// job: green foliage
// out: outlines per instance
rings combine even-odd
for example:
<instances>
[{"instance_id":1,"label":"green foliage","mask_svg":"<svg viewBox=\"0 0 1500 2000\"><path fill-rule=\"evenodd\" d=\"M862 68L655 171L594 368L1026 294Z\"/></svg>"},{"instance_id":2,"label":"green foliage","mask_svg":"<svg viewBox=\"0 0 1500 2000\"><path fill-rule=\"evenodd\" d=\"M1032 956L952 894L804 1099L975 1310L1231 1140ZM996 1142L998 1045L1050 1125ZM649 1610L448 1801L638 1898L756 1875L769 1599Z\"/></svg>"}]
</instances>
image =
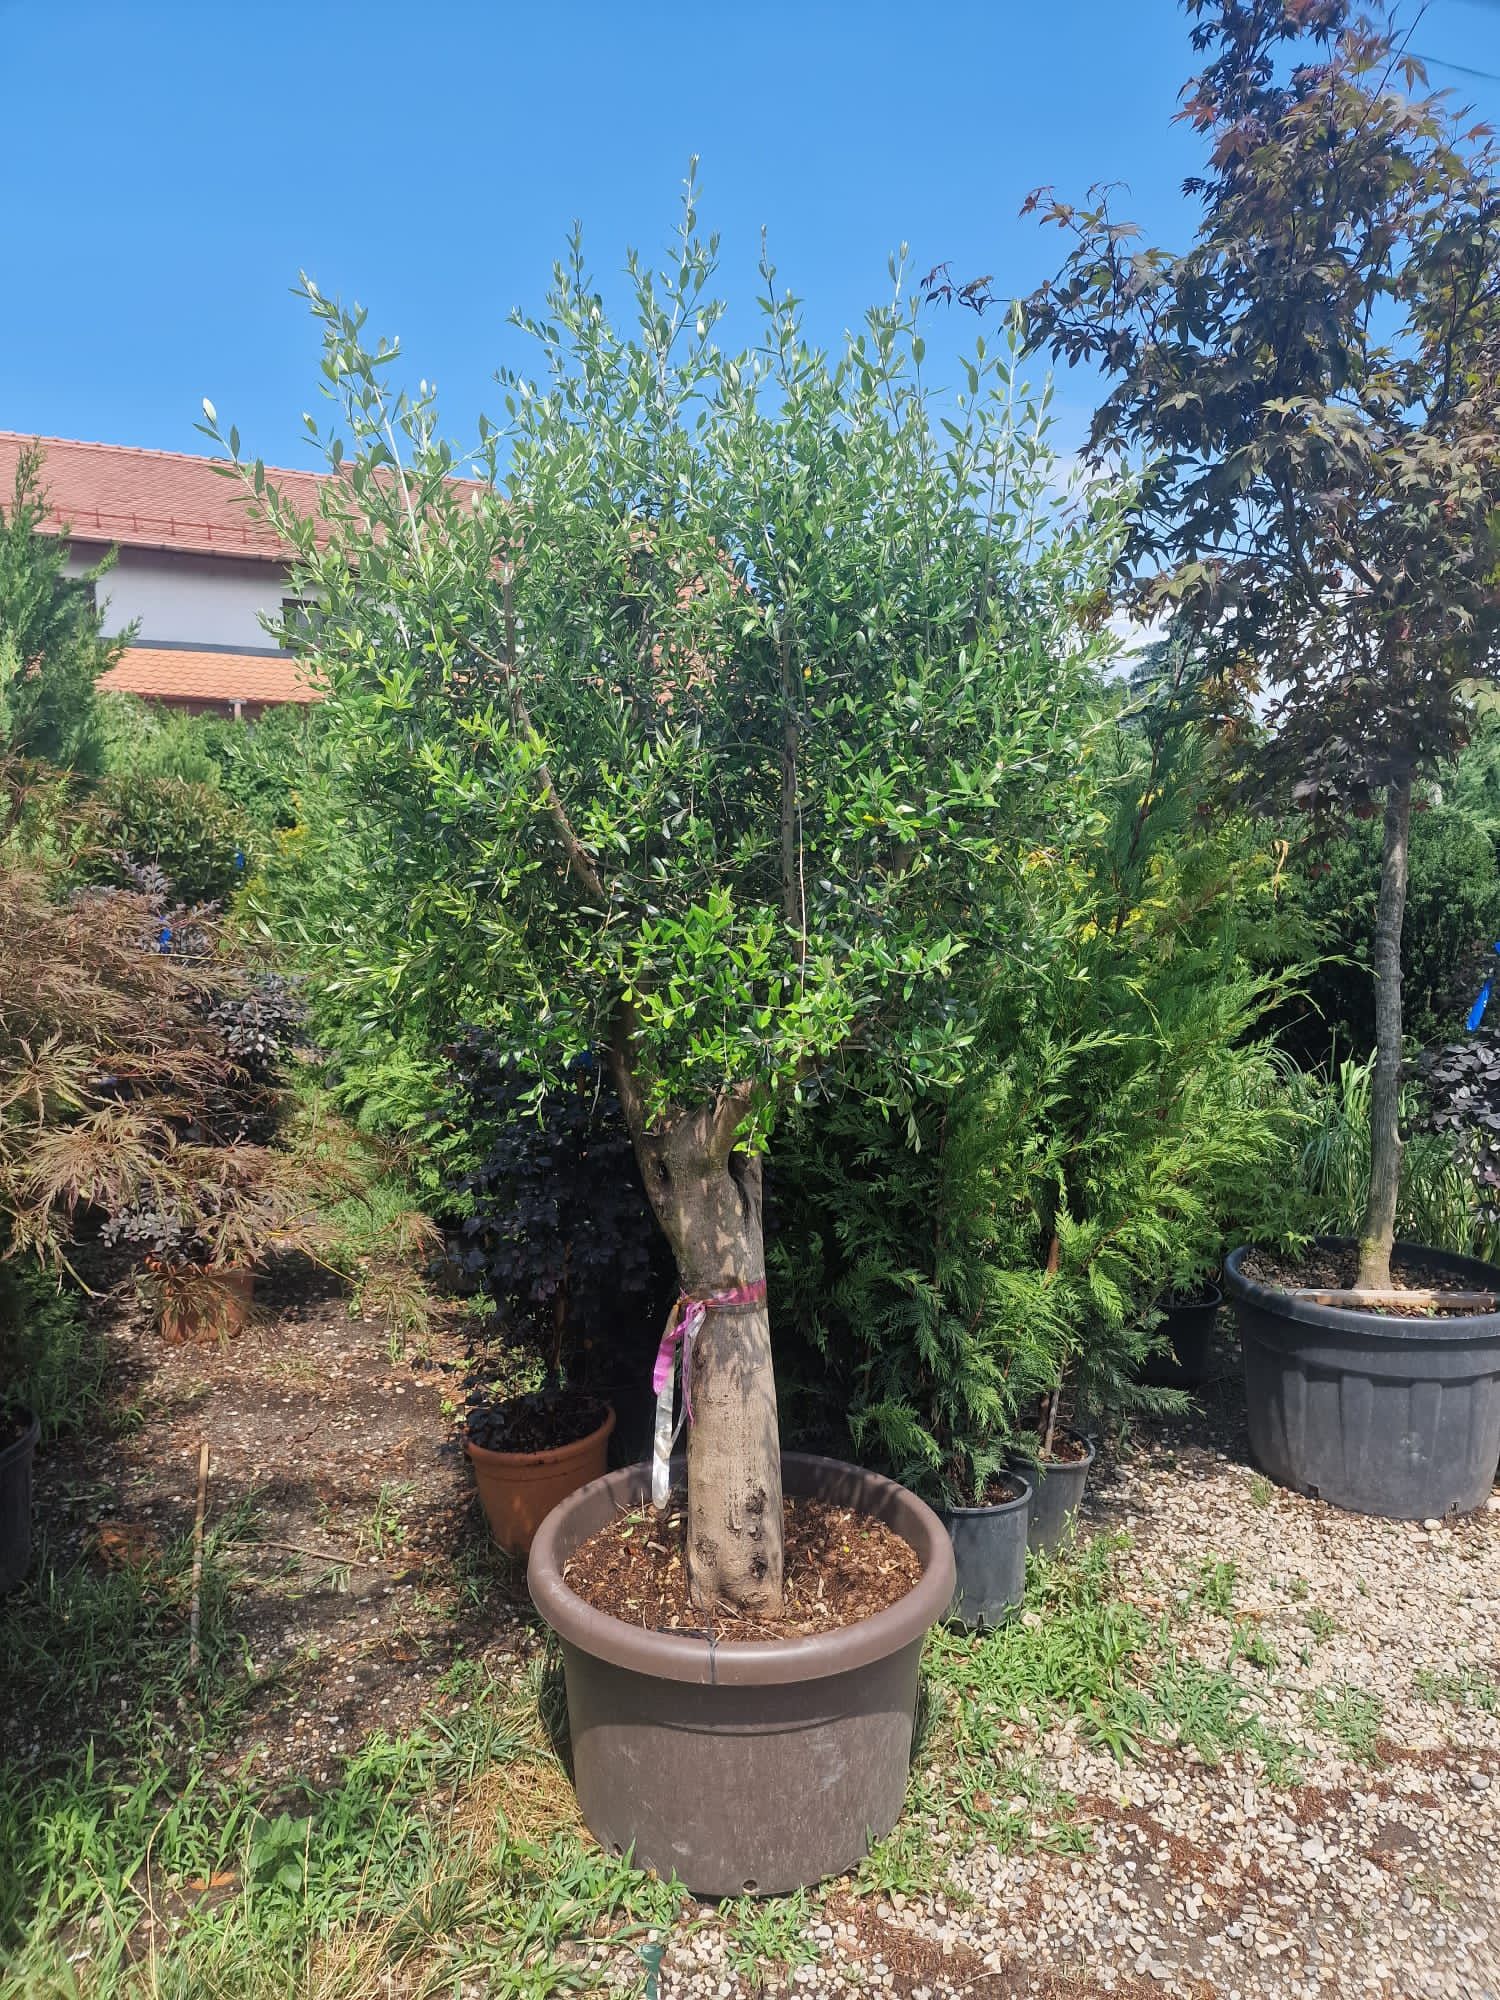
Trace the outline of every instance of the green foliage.
<instances>
[{"instance_id":1,"label":"green foliage","mask_svg":"<svg viewBox=\"0 0 1500 2000\"><path fill-rule=\"evenodd\" d=\"M95 683L118 658L131 635L104 636L94 587L111 565L112 556L77 578L66 574L66 535L41 531L47 517L41 452L27 449L20 456L9 510L0 505L0 752L87 773L101 768L104 738L96 708Z\"/></svg>"},{"instance_id":2,"label":"green foliage","mask_svg":"<svg viewBox=\"0 0 1500 2000\"><path fill-rule=\"evenodd\" d=\"M0 1264L0 1396L32 1411L40 1420L44 1441L78 1429L99 1405L106 1365L102 1340L86 1322L78 1291L26 1261L14 1258Z\"/></svg>"},{"instance_id":3,"label":"green foliage","mask_svg":"<svg viewBox=\"0 0 1500 2000\"><path fill-rule=\"evenodd\" d=\"M220 788L253 828L267 835L296 825L301 788L317 765L321 743L318 709L291 702L271 708L253 721L188 713L112 691L100 697L106 775L123 778L163 778Z\"/></svg>"},{"instance_id":4,"label":"green foliage","mask_svg":"<svg viewBox=\"0 0 1500 2000\"><path fill-rule=\"evenodd\" d=\"M373 1038L431 1052L468 1021L490 1029L545 1080L580 1052L615 1046L649 1117L735 1091L741 1137L758 1144L807 1071L861 1029L892 1056L890 1091L959 1074L966 1026L954 994L976 908L1015 834L1078 758L1077 694L1094 681L1097 646L1079 641L1075 609L1102 577L1109 545L1098 521L1061 512L1041 401L1027 394L1005 349L979 351L941 419L920 374L924 341L899 294L832 358L806 345L798 306L767 265L759 346L736 356L716 345L715 245L700 238L691 192L665 276L632 258L634 326L612 322L574 244L533 334L546 380L505 379L506 428L481 427L479 487L460 485L428 391L410 399L390 385L397 351L364 345L363 316L305 291L322 329L338 421L322 442L345 475L322 490L322 523L297 520L258 464L245 469L259 500L299 549L298 588L324 606L316 642L339 770L315 842L358 896L316 891L304 915L325 953L326 978Z\"/></svg>"},{"instance_id":5,"label":"green foliage","mask_svg":"<svg viewBox=\"0 0 1500 2000\"><path fill-rule=\"evenodd\" d=\"M1332 1072L1287 1071L1287 1102L1299 1130L1290 1171L1277 1189L1268 1191L1262 1227L1264 1240L1296 1241L1318 1233L1355 1237L1367 1201L1370 1175L1369 1104L1373 1064L1348 1058ZM1395 1231L1400 1240L1489 1259L1500 1253L1500 1240L1490 1207L1458 1147L1446 1135L1418 1128L1416 1091L1409 1085L1402 1093L1402 1119L1405 1130L1402 1179Z\"/></svg>"},{"instance_id":6,"label":"green foliage","mask_svg":"<svg viewBox=\"0 0 1500 2000\"><path fill-rule=\"evenodd\" d=\"M1060 841L1025 854L995 928L1005 955L961 1085L919 1101L901 1126L850 1090L798 1121L776 1179L779 1226L771 1254L784 1305L816 1348L828 1410L846 1412L857 1448L921 1488L964 1503L982 1488L1014 1430L1032 1423L1038 1397L1067 1377L1090 1409L1156 1400L1133 1379L1148 1350L1154 1303L1211 1272L1232 1233L1258 1233L1268 1191L1294 1158L1294 1123L1262 1024L1281 989L1248 969L1240 949L1276 889L1267 867L1239 861L1240 828L1218 829L1199 815L1195 740L1155 741L1129 727L1096 740L1097 813L1071 848Z\"/></svg>"},{"instance_id":7,"label":"green foliage","mask_svg":"<svg viewBox=\"0 0 1500 2000\"><path fill-rule=\"evenodd\" d=\"M196 715L116 691L107 691L99 696L99 711L104 748L103 767L107 777L169 779L196 785L218 786L222 761L217 753L222 731L244 727L213 716Z\"/></svg>"},{"instance_id":8,"label":"green foliage","mask_svg":"<svg viewBox=\"0 0 1500 2000\"><path fill-rule=\"evenodd\" d=\"M88 881L127 885L137 880L141 869L160 869L171 901L189 905L229 900L243 879L248 830L236 807L217 786L166 776L104 779L84 809L80 871Z\"/></svg>"},{"instance_id":9,"label":"green foliage","mask_svg":"<svg viewBox=\"0 0 1500 2000\"><path fill-rule=\"evenodd\" d=\"M1412 816L1408 893L1401 947L1403 1017L1406 1034L1420 1044L1457 1035L1500 936L1500 873L1494 840L1484 823L1464 809L1440 804ZM1374 995L1370 956L1381 870L1380 823L1367 821L1349 836L1313 850L1304 866L1303 905L1314 932L1319 961L1307 980L1307 996L1320 1015L1316 1030L1323 1052L1330 1046L1361 1057L1373 1050L1375 1038Z\"/></svg>"},{"instance_id":10,"label":"green foliage","mask_svg":"<svg viewBox=\"0 0 1500 2000\"><path fill-rule=\"evenodd\" d=\"M1382 884L1372 952L1380 1058L1373 1091L1370 1202L1359 1231L1361 1284L1387 1282L1401 1161L1397 1101L1403 1049L1399 951L1413 782L1433 777L1470 737L1479 697L1500 683L1500 160L1492 128L1473 124L1446 91L1427 92L1425 71L1383 3L1360 12L1352 0L1184 0L1204 67L1186 86L1184 114L1205 143L1193 241L1184 252L1136 246L1099 189L1083 209L1036 194L1031 201L1071 239L1061 272L1026 303L1031 340L1070 362L1100 363L1110 381L1091 428L1088 457L1139 467L1117 576L1138 612L1172 618L1191 639L1206 701L1222 715L1254 787L1317 812L1384 806Z\"/></svg>"}]
</instances>

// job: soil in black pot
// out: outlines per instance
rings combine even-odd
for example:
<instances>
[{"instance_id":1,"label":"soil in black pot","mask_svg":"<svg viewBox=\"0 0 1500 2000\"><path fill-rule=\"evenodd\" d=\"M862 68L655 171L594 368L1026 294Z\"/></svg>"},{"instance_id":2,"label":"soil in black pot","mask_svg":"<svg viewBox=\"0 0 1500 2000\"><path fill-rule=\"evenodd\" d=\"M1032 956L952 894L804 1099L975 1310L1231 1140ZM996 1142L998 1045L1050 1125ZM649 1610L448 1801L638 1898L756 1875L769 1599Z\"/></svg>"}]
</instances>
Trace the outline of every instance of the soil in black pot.
<instances>
[{"instance_id":1,"label":"soil in black pot","mask_svg":"<svg viewBox=\"0 0 1500 2000\"><path fill-rule=\"evenodd\" d=\"M470 1409L466 1431L471 1442L482 1449L510 1453L535 1453L559 1448L577 1442L598 1430L608 1415L607 1405L598 1397L569 1390L532 1391L497 1403L481 1403Z\"/></svg>"},{"instance_id":2,"label":"soil in black pot","mask_svg":"<svg viewBox=\"0 0 1500 2000\"><path fill-rule=\"evenodd\" d=\"M1044 1453L1039 1442L1037 1450L1033 1453L1028 1450L1025 1455L1039 1464L1076 1464L1088 1457L1087 1443L1072 1435L1059 1432L1054 1438L1051 1449Z\"/></svg>"},{"instance_id":3,"label":"soil in black pot","mask_svg":"<svg viewBox=\"0 0 1500 2000\"><path fill-rule=\"evenodd\" d=\"M1024 1491L1024 1483L1004 1473L995 1473L989 1478L983 1490L972 1503L964 1503L983 1508L989 1508L1007 1505L1019 1499Z\"/></svg>"},{"instance_id":4,"label":"soil in black pot","mask_svg":"<svg viewBox=\"0 0 1500 2000\"><path fill-rule=\"evenodd\" d=\"M4 1450L19 1440L29 1428L29 1420L21 1420L10 1410L0 1406L0 1452Z\"/></svg>"},{"instance_id":5,"label":"soil in black pot","mask_svg":"<svg viewBox=\"0 0 1500 2000\"><path fill-rule=\"evenodd\" d=\"M1241 1260L1241 1273L1255 1283L1285 1290L1337 1291L1355 1288L1358 1276L1358 1252L1354 1246L1313 1245L1293 1256L1256 1248L1247 1252ZM1392 1257L1391 1290L1426 1290L1440 1295L1435 1303L1421 1302L1407 1309L1398 1304L1357 1308L1400 1316L1405 1312L1426 1317L1444 1312L1440 1294L1447 1292L1473 1292L1475 1281L1416 1254L1404 1254L1398 1250ZM1473 1306L1459 1305L1446 1309L1459 1314L1472 1314Z\"/></svg>"},{"instance_id":6,"label":"soil in black pot","mask_svg":"<svg viewBox=\"0 0 1500 2000\"><path fill-rule=\"evenodd\" d=\"M916 1586L923 1570L915 1549L891 1528L871 1517L820 1499L788 1497L784 1503L784 1600L779 1617L719 1611L711 1619L715 1636L725 1641L761 1641L812 1635L848 1626L888 1608ZM675 1492L662 1513L649 1506L621 1514L586 1541L567 1562L562 1575L572 1592L600 1611L652 1631L681 1631L702 1637L709 1620L688 1597L686 1551L687 1510L684 1495Z\"/></svg>"}]
</instances>

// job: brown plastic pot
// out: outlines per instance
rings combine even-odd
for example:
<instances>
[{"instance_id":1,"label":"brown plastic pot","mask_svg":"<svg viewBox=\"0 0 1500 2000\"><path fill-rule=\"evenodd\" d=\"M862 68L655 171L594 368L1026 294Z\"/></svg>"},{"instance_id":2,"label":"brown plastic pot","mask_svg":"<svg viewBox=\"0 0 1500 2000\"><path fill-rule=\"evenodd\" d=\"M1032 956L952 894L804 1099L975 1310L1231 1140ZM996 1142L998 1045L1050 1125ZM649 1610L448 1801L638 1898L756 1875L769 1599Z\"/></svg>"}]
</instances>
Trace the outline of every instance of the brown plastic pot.
<instances>
[{"instance_id":1,"label":"brown plastic pot","mask_svg":"<svg viewBox=\"0 0 1500 2000\"><path fill-rule=\"evenodd\" d=\"M464 1440L493 1541L513 1558L527 1556L539 1526L560 1502L606 1472L609 1439L617 1421L612 1406L598 1429L566 1445L531 1453L497 1452Z\"/></svg>"},{"instance_id":2,"label":"brown plastic pot","mask_svg":"<svg viewBox=\"0 0 1500 2000\"><path fill-rule=\"evenodd\" d=\"M859 1510L886 1523L918 1553L924 1573L916 1587L894 1606L839 1631L773 1642L726 1642L635 1627L587 1605L563 1582L563 1567L577 1548L621 1510L649 1502L650 1468L635 1465L596 1481L554 1509L536 1536L527 1573L533 1601L561 1641L576 1787L583 1818L604 1847L708 1897L789 1892L853 1867L900 1816L906 1790L923 1637L948 1609L956 1584L952 1544L942 1523L924 1503L889 1479L824 1458L790 1453L783 1456L783 1491Z\"/></svg>"}]
</instances>

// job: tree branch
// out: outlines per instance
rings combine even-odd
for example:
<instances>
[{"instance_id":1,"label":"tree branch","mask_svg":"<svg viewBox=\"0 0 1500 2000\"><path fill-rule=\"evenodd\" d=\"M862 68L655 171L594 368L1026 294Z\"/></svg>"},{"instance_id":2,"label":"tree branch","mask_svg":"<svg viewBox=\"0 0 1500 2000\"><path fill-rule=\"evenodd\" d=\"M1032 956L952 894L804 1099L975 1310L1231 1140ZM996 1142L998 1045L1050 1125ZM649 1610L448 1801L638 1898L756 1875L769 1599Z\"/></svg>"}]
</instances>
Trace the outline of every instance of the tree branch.
<instances>
[{"instance_id":1,"label":"tree branch","mask_svg":"<svg viewBox=\"0 0 1500 2000\"><path fill-rule=\"evenodd\" d=\"M520 689L517 665L517 640L511 573L508 567L501 577L505 627L505 657L497 657L469 636L462 643L503 675L513 723L519 734L534 744L540 741ZM576 835L545 758L538 765L545 803L573 874L602 912L609 905L610 895L588 850Z\"/></svg>"}]
</instances>

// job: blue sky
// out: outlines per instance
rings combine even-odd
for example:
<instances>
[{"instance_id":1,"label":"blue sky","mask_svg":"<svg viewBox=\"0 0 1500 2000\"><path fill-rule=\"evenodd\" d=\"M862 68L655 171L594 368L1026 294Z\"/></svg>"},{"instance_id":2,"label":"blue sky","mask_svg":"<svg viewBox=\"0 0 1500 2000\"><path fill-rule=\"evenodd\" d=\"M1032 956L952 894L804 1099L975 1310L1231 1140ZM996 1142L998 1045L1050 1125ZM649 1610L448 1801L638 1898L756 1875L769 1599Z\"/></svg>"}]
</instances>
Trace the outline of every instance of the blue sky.
<instances>
[{"instance_id":1,"label":"blue sky","mask_svg":"<svg viewBox=\"0 0 1500 2000\"><path fill-rule=\"evenodd\" d=\"M784 4L480 4L480 0L235 0L200 6L166 0L0 0L7 157L0 234L9 308L0 318L0 427L195 451L200 398L239 425L246 449L283 464L309 463L298 416L315 398L317 338L287 286L304 267L325 291L362 300L375 330L400 334L412 373L438 381L447 429L468 438L476 411L497 406L491 370L522 355L504 321L512 304L537 304L572 218L581 216L596 273L608 285L630 241L651 249L666 236L688 156L700 154L704 221L722 232L728 294L749 301L762 223L784 277L807 299L810 330L831 341L886 289L886 256L904 238L917 271L946 258L962 276L994 271L997 291L1025 290L1055 264L1059 239L1016 212L1036 183L1079 195L1101 177L1130 183L1120 207L1165 241L1186 233L1179 182L1196 161L1192 137L1170 121L1192 58L1176 0L990 0L990 4ZM1500 0L1430 0L1413 46L1474 70L1500 72ZM1431 77L1500 121L1500 82L1434 67ZM1063 443L1077 439L1090 393L1084 380L1060 385ZM973 332L965 315L932 329L937 354Z\"/></svg>"}]
</instances>

